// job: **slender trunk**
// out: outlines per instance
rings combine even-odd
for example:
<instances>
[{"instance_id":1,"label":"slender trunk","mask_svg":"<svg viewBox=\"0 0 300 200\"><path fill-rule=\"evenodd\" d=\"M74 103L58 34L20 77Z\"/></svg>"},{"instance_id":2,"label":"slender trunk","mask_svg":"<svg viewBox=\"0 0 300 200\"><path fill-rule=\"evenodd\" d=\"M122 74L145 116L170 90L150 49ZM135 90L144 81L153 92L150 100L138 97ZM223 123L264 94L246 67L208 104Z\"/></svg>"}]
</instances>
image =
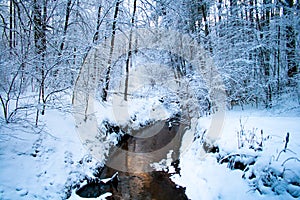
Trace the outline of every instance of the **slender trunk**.
<instances>
[{"instance_id":1,"label":"slender trunk","mask_svg":"<svg viewBox=\"0 0 300 200\"><path fill-rule=\"evenodd\" d=\"M218 4L217 8L218 6L218 17L219 23L222 19L221 15L222 11L222 0L219 0Z\"/></svg>"},{"instance_id":2,"label":"slender trunk","mask_svg":"<svg viewBox=\"0 0 300 200\"><path fill-rule=\"evenodd\" d=\"M45 64L46 48L46 36L47 12L47 0L44 0L43 3L43 7L42 24L42 36L41 40L42 44L42 60L41 77L41 97L43 105L42 108L41 114L44 115L45 111L46 102L45 95L45 82L46 76L45 78L46 73L45 72L46 68Z\"/></svg>"},{"instance_id":3,"label":"slender trunk","mask_svg":"<svg viewBox=\"0 0 300 200\"><path fill-rule=\"evenodd\" d=\"M76 65L76 54L77 50L75 46L73 49L73 65Z\"/></svg>"},{"instance_id":4,"label":"slender trunk","mask_svg":"<svg viewBox=\"0 0 300 200\"><path fill-rule=\"evenodd\" d=\"M40 43L41 33L41 9L40 2L37 1L39 0L34 0L33 11L34 19L34 35L35 51L37 56L39 56L41 53L41 47ZM37 126L39 118L39 107L40 101L41 95L40 97L41 92L39 87L38 104L36 114L36 126ZM37 71L39 68L39 64L40 64L37 60L36 69Z\"/></svg>"},{"instance_id":5,"label":"slender trunk","mask_svg":"<svg viewBox=\"0 0 300 200\"><path fill-rule=\"evenodd\" d=\"M280 92L280 81L281 83L280 78L280 59L281 61L280 56L281 56L280 45L280 25L278 25L278 28L277 41L278 39L277 44L277 89L279 94Z\"/></svg>"},{"instance_id":6,"label":"slender trunk","mask_svg":"<svg viewBox=\"0 0 300 200\"><path fill-rule=\"evenodd\" d=\"M286 27L286 51L287 60L288 70L288 75L289 77L293 77L298 71L298 68L296 60L296 34L294 26L290 24L289 23ZM294 5L294 1L292 0L287 0L287 5L285 6L284 7L283 13L285 17L289 20L293 13L292 9Z\"/></svg>"},{"instance_id":7,"label":"slender trunk","mask_svg":"<svg viewBox=\"0 0 300 200\"><path fill-rule=\"evenodd\" d=\"M270 51L267 47L261 50L262 61L262 65L264 69L265 80L266 88L266 108L271 108L272 106L272 96L271 75L270 56ZM263 3L265 7L265 12L263 12L262 31L264 31L265 37L267 41L271 38L269 36L270 24L271 13L269 7L271 3L270 0L264 0Z\"/></svg>"},{"instance_id":8,"label":"slender trunk","mask_svg":"<svg viewBox=\"0 0 300 200\"><path fill-rule=\"evenodd\" d=\"M279 96L280 92L280 85L281 81L280 79L280 75L281 69L280 71L281 63L280 65L281 60L280 55L281 57L281 47L280 49L281 41L281 26L279 22L280 14L280 8L277 6L276 5L275 12L275 17L278 21L276 26L277 36L277 48L276 57L274 59L275 63L276 61L277 69L277 93Z\"/></svg>"},{"instance_id":9,"label":"slender trunk","mask_svg":"<svg viewBox=\"0 0 300 200\"><path fill-rule=\"evenodd\" d=\"M250 0L250 4L249 15L249 19L251 23L254 23L254 4L253 0Z\"/></svg>"},{"instance_id":10,"label":"slender trunk","mask_svg":"<svg viewBox=\"0 0 300 200\"><path fill-rule=\"evenodd\" d=\"M17 29L17 19L16 21L17 17L16 4L15 0L14 2L13 7L13 23L14 29ZM13 47L17 46L17 30L14 30L13 33Z\"/></svg>"},{"instance_id":11,"label":"slender trunk","mask_svg":"<svg viewBox=\"0 0 300 200\"><path fill-rule=\"evenodd\" d=\"M125 87L124 96L124 100L127 101L128 89L129 76L129 72L130 60L132 56L132 41L133 29L135 21L135 17L137 2L137 0L134 0L133 11L132 17L131 20L131 26L129 38L129 44L127 56L126 63L126 70Z\"/></svg>"},{"instance_id":12,"label":"slender trunk","mask_svg":"<svg viewBox=\"0 0 300 200\"><path fill-rule=\"evenodd\" d=\"M40 103L42 103L41 114L44 115L45 111L45 77L46 73L45 72L45 67L46 45L46 33L47 11L47 0L34 0L33 10L34 16L34 40L37 59L37 64L36 68L40 74L40 78L38 79L39 85L39 95L37 112L36 117L36 126L38 123L40 109L39 107ZM41 6L41 2L43 3Z\"/></svg>"},{"instance_id":13,"label":"slender trunk","mask_svg":"<svg viewBox=\"0 0 300 200\"><path fill-rule=\"evenodd\" d=\"M16 15L16 2L14 0L10 0L9 3L9 42L8 40L10 50L16 46L16 33L17 35L16 27L17 29L16 20L17 16Z\"/></svg>"},{"instance_id":14,"label":"slender trunk","mask_svg":"<svg viewBox=\"0 0 300 200\"><path fill-rule=\"evenodd\" d=\"M0 98L3 111L3 115L6 123L9 123L8 116L8 105L7 104L9 103L6 103L10 100L9 99L5 101L2 97L0 93Z\"/></svg>"},{"instance_id":15,"label":"slender trunk","mask_svg":"<svg viewBox=\"0 0 300 200\"><path fill-rule=\"evenodd\" d=\"M102 4L102 0L99 4L97 18L96 33L94 34L93 41L95 44L99 39L99 35L101 23L101 16Z\"/></svg>"},{"instance_id":16,"label":"slender trunk","mask_svg":"<svg viewBox=\"0 0 300 200\"><path fill-rule=\"evenodd\" d=\"M209 34L209 27L207 18L208 10L207 12L207 7L204 2L201 7L203 17L204 23L204 29L205 27L204 33L205 31L205 36L208 36Z\"/></svg>"},{"instance_id":17,"label":"slender trunk","mask_svg":"<svg viewBox=\"0 0 300 200\"><path fill-rule=\"evenodd\" d=\"M103 101L107 101L108 91L109 87L110 77L111 66L112 58L114 47L115 38L116 28L117 19L119 10L119 5L120 7L121 0L117 0L115 8L114 16L112 26L112 33L110 45L110 50L108 63L108 67L105 79L105 87L103 89L103 94L102 99Z\"/></svg>"},{"instance_id":18,"label":"slender trunk","mask_svg":"<svg viewBox=\"0 0 300 200\"><path fill-rule=\"evenodd\" d=\"M259 14L258 7L259 6L257 1L259 0L255 0L255 6L256 10L255 8L256 14L256 20L257 24L256 22L257 28L260 32L261 30L261 26Z\"/></svg>"},{"instance_id":19,"label":"slender trunk","mask_svg":"<svg viewBox=\"0 0 300 200\"><path fill-rule=\"evenodd\" d=\"M9 8L10 12L9 19L9 45L10 49L13 48L13 0L10 0Z\"/></svg>"},{"instance_id":20,"label":"slender trunk","mask_svg":"<svg viewBox=\"0 0 300 200\"><path fill-rule=\"evenodd\" d=\"M61 42L59 55L61 55L64 48L65 40L65 39L67 32L69 24L69 20L71 11L71 8L72 0L68 0L66 10L65 21L64 25L63 34L62 42Z\"/></svg>"},{"instance_id":21,"label":"slender trunk","mask_svg":"<svg viewBox=\"0 0 300 200\"><path fill-rule=\"evenodd\" d=\"M41 92L39 89L38 103L38 107L36 111L36 115L35 124L37 127L39 119L39 115L40 111L39 106L41 99L41 94L40 96Z\"/></svg>"}]
</instances>

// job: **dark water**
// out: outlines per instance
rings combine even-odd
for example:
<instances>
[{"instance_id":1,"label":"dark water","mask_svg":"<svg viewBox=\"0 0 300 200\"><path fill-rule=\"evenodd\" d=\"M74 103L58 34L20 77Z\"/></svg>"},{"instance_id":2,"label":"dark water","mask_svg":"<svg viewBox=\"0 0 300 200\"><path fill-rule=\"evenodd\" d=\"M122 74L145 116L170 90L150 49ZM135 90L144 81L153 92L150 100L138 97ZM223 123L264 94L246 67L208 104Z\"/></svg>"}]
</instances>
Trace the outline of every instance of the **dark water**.
<instances>
[{"instance_id":1,"label":"dark water","mask_svg":"<svg viewBox=\"0 0 300 200\"><path fill-rule=\"evenodd\" d=\"M168 153L172 153L172 163L175 168L177 173L180 171L178 167L179 151L182 137L187 127L187 126L180 124L178 120L170 119L171 120L158 122L153 125L143 128L137 131L132 131L130 135L124 135L119 144L118 147L111 149L107 164L101 171L99 174L99 178L104 178L111 177L118 172L118 178L113 181L106 184L96 183L91 183L87 185L77 193L80 196L90 197L94 196L95 197L107 192L111 192L113 195L107 198L117 200L122 199L127 200L184 200L188 199L185 193L185 188L177 185L170 179L171 174L164 171L154 171L154 169L149 165L154 162L158 162L166 158Z\"/></svg>"},{"instance_id":2,"label":"dark water","mask_svg":"<svg viewBox=\"0 0 300 200\"><path fill-rule=\"evenodd\" d=\"M184 200L188 199L185 194L185 189L177 185L170 180L170 176L167 172L157 171L146 173L133 174L129 174L119 173L119 183L117 188L113 188L112 193L113 195L107 199L112 199L117 200L121 199L148 200Z\"/></svg>"}]
</instances>

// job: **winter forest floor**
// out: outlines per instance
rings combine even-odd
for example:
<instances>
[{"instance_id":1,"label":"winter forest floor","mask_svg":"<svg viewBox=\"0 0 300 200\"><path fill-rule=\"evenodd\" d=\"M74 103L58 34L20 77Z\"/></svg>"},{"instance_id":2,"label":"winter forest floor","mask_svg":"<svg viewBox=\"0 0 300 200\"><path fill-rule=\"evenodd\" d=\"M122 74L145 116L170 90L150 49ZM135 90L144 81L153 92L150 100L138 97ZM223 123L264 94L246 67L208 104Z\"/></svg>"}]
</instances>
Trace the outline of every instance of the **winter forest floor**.
<instances>
[{"instance_id":1,"label":"winter forest floor","mask_svg":"<svg viewBox=\"0 0 300 200\"><path fill-rule=\"evenodd\" d=\"M186 188L186 194L190 200L206 199L210 200L219 199L295 199L300 197L300 117L300 111L299 107L288 109L275 108L270 110L247 108L243 110L235 106L233 110L227 111L220 139L215 143L218 147L216 151L209 153L204 157L199 157L202 144L200 138L196 139L181 156L180 162L181 176L177 174L171 177L175 183ZM0 199L67 199L81 199L75 193L72 187L76 181L84 179L85 176L92 177L96 167L103 164L87 154L75 129L74 119L72 113L53 110L49 110L43 119L44 126L41 131L31 127L26 127L14 124L1 124L0 132ZM196 129L200 133L207 129L210 123L210 116L199 119L201 125ZM97 199L103 199L110 194L106 193Z\"/></svg>"}]
</instances>

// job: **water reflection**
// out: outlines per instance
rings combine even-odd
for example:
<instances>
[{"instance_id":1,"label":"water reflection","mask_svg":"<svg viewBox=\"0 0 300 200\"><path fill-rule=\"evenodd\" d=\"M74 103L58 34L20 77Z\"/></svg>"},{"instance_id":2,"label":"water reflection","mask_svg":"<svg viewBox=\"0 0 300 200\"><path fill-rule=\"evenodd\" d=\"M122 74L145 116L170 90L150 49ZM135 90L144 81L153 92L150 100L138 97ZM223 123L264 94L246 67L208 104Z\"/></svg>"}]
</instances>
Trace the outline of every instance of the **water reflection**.
<instances>
[{"instance_id":1,"label":"water reflection","mask_svg":"<svg viewBox=\"0 0 300 200\"><path fill-rule=\"evenodd\" d=\"M166 159L167 155L171 152L171 158L174 162L179 159L179 155L182 138L184 133L188 126L180 123L179 120L169 119L170 120L159 121L152 125L143 128L137 131L133 131L129 134L125 134L122 138L119 145L116 147L112 147L109 154L109 157L106 164L110 167L124 172L137 173L149 172L153 171L151 164L156 162L160 162L162 159Z\"/></svg>"},{"instance_id":2,"label":"water reflection","mask_svg":"<svg viewBox=\"0 0 300 200\"><path fill-rule=\"evenodd\" d=\"M117 190L113 191L113 195L107 199L119 200L117 199L132 200L184 200L188 199L185 194L185 189L177 185L170 180L169 176L170 176L167 172L157 171L147 173L131 174L120 174L120 179Z\"/></svg>"},{"instance_id":3,"label":"water reflection","mask_svg":"<svg viewBox=\"0 0 300 200\"><path fill-rule=\"evenodd\" d=\"M101 171L98 178L106 178L112 176L118 172L118 182L112 181L112 182L101 186L93 184L81 190L82 193L90 195L97 194L102 194L105 192L111 192L113 195L106 199L120 200L118 199L131 200L184 200L188 199L185 193L185 188L179 186L170 180L170 174L164 171L155 171L151 166L152 163L157 162L167 158L167 154L171 154L172 163L175 168L176 174L180 171L178 167L179 161L179 154L182 137L188 125L183 125L173 119L163 121L160 121L150 126L141 129L124 136L118 146L111 149L107 163L107 164ZM92 190L99 190L96 192Z\"/></svg>"},{"instance_id":4,"label":"water reflection","mask_svg":"<svg viewBox=\"0 0 300 200\"><path fill-rule=\"evenodd\" d=\"M168 173L163 171L155 171L151 166L152 163L161 161L161 160L166 158L171 149L172 154L171 157L177 173L179 173L178 165L179 159L179 151L183 134L188 126L180 124L179 120L169 119L170 120L156 122L153 126L146 127L130 134L132 135L125 135L121 141L118 148L112 149L108 163L110 167L112 163L124 166L123 170L119 171L119 183L117 189L113 191L113 195L109 199L159 200L183 200L188 199L185 193L185 189L172 182ZM115 174L115 170L110 168L111 169L106 170L106 176ZM124 159L120 158L124 155Z\"/></svg>"}]
</instances>

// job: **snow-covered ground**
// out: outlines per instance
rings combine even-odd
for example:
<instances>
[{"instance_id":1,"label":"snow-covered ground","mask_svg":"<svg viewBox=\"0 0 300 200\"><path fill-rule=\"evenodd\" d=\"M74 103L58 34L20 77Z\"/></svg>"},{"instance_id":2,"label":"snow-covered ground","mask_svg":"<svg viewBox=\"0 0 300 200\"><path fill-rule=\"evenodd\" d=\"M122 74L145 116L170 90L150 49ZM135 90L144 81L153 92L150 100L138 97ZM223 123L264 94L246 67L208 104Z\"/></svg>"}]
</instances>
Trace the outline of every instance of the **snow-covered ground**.
<instances>
[{"instance_id":1,"label":"snow-covered ground","mask_svg":"<svg viewBox=\"0 0 300 200\"><path fill-rule=\"evenodd\" d=\"M176 175L172 177L175 182L185 187L187 196L191 199L271 199L294 199L287 190L294 192L295 197L300 194L299 185L291 185L286 182L299 183L300 171L299 153L300 149L300 116L299 111L295 109L279 113L275 110L267 111L248 109L242 111L238 108L227 112L220 139L217 143L221 153L209 153L205 157L200 156L201 142L198 138L182 155L180 164L182 176ZM45 126L41 131L31 127L23 127L13 124L2 124L0 130L0 199L64 199L70 194L72 199L80 199L74 193L72 187L80 177L82 180L84 176L91 176L96 166L102 164L87 154L75 129L74 117L71 113L54 110L48 110L43 119ZM232 154L243 154L257 157L256 161L245 174L242 170L233 170L228 168L228 163L219 164L218 156L234 155ZM238 149L237 132L241 132L241 124L245 133L256 133L258 142L263 129L263 151L256 151L248 148L247 144L242 148ZM261 186L263 178L269 172L284 173L284 179L271 182L277 184L273 192L270 187ZM200 132L209 126L210 117L199 119L200 124L198 128ZM287 131L290 135L286 152L279 152L284 148ZM251 187L254 183L258 184L262 194ZM247 178L251 172L257 176L253 179ZM246 178L242 178L243 174Z\"/></svg>"},{"instance_id":2,"label":"snow-covered ground","mask_svg":"<svg viewBox=\"0 0 300 200\"><path fill-rule=\"evenodd\" d=\"M63 113L56 111L48 111L44 119L45 127L41 130L37 130L32 127L23 127L11 124L1 126L0 145L0 199L60 199L65 197L64 190L68 178L72 178L71 172L75 173L86 170L80 167L88 165L81 165L77 162L84 157L85 152L81 144L80 140L75 131L73 116L68 113Z\"/></svg>"},{"instance_id":3,"label":"snow-covered ground","mask_svg":"<svg viewBox=\"0 0 300 200\"><path fill-rule=\"evenodd\" d=\"M176 183L186 187L186 193L190 199L295 199L285 190L289 190L294 196L300 196L300 163L298 159L300 158L300 119L299 110L292 110L288 112L279 113L273 110L269 111L265 110L261 111L250 109L243 110L238 109L231 111L227 111L223 127L221 136L217 143L220 149L220 154L208 153L206 157L200 156L201 147L199 139L195 141L181 159L181 177L176 175L172 178ZM238 169L232 170L228 168L228 163L219 164L217 156L224 155L249 155L249 158L257 156L255 164L244 170L245 176L243 171ZM263 130L263 151L255 151L245 144L243 148L238 149L238 138L237 134L242 129L250 134L254 133L256 136L255 140L261 142L261 130ZM200 125L203 129L207 128L209 117L200 120ZM280 152L284 149L287 131L290 135L286 152ZM256 176L252 182L246 178L248 174L253 171ZM268 177L271 186L266 187L261 183ZM278 180L272 180L276 176L272 176L273 171L279 173ZM257 185L262 194L254 189ZM294 182L295 186L286 182ZM289 158L293 159L286 161Z\"/></svg>"}]
</instances>

